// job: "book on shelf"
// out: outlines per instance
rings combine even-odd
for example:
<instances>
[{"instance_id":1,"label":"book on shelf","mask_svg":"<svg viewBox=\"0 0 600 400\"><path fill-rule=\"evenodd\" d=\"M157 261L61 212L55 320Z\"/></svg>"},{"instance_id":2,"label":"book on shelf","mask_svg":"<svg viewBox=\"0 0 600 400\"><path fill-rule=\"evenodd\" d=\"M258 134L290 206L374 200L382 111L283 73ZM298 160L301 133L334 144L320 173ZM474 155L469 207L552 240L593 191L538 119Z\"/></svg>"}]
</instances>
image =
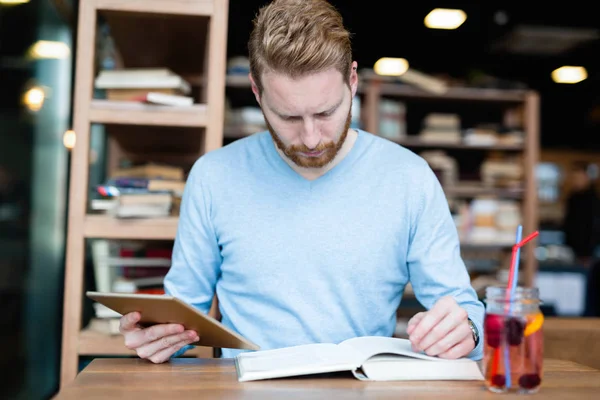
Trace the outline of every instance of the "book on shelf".
<instances>
[{"instance_id":1,"label":"book on shelf","mask_svg":"<svg viewBox=\"0 0 600 400\"><path fill-rule=\"evenodd\" d=\"M118 218L146 218L167 217L172 216L173 210L173 198L177 195L167 192L147 192L143 189L128 189L131 190L140 190L140 192L128 192L126 188L123 194L118 188L116 193L111 191L112 187L98 186L98 192L102 195L114 197L115 202L111 207L104 210L105 214Z\"/></svg>"},{"instance_id":2,"label":"book on shelf","mask_svg":"<svg viewBox=\"0 0 600 400\"><path fill-rule=\"evenodd\" d=\"M151 104L173 106L184 107L193 105L194 101L192 97L173 94L159 93L160 92L149 91L138 96L132 99L132 100Z\"/></svg>"},{"instance_id":3,"label":"book on shelf","mask_svg":"<svg viewBox=\"0 0 600 400\"><path fill-rule=\"evenodd\" d=\"M358 380L387 381L414 380L484 380L477 362L467 358L451 360L428 356L423 353L413 351L408 339L388 337L366 336L346 340L338 344L328 343L307 344L277 349L240 353L235 358L237 377L240 382L338 372L351 372Z\"/></svg>"},{"instance_id":4,"label":"book on shelf","mask_svg":"<svg viewBox=\"0 0 600 400\"><path fill-rule=\"evenodd\" d=\"M134 88L130 89L105 89L106 99L112 101L135 101L145 96L149 93L157 93L167 95L179 95L180 93L178 90L174 89L148 88L144 89L136 89Z\"/></svg>"},{"instance_id":5,"label":"book on shelf","mask_svg":"<svg viewBox=\"0 0 600 400\"><path fill-rule=\"evenodd\" d=\"M178 94L188 94L192 91L190 83L172 71L166 68L136 68L130 69L104 70L100 71L94 82L95 88L100 89L111 90L114 94L118 90L122 90L141 89L150 92L160 92L160 90L168 89L173 91Z\"/></svg>"},{"instance_id":6,"label":"book on shelf","mask_svg":"<svg viewBox=\"0 0 600 400\"><path fill-rule=\"evenodd\" d=\"M405 83L436 95L444 95L450 88L449 84L444 80L434 76L415 69L411 67L407 71L400 75L397 79Z\"/></svg>"},{"instance_id":7,"label":"book on shelf","mask_svg":"<svg viewBox=\"0 0 600 400\"><path fill-rule=\"evenodd\" d=\"M158 179L139 177L116 177L107 180L104 185L122 188L132 188L145 189L150 192L163 191L170 191L182 193L185 188L185 181L177 179L168 179L156 178Z\"/></svg>"},{"instance_id":8,"label":"book on shelf","mask_svg":"<svg viewBox=\"0 0 600 400\"><path fill-rule=\"evenodd\" d=\"M184 168L168 165L149 163L144 165L125 167L116 169L111 175L111 178L131 178L136 177L136 178L159 179L181 181L185 180Z\"/></svg>"},{"instance_id":9,"label":"book on shelf","mask_svg":"<svg viewBox=\"0 0 600 400\"><path fill-rule=\"evenodd\" d=\"M91 199L90 208L97 213L102 213L119 218L146 218L175 216L179 214L180 199L185 188L184 172L182 168L167 165L148 164L140 166L135 166L117 169L103 184L97 185L96 194L101 199Z\"/></svg>"},{"instance_id":10,"label":"book on shelf","mask_svg":"<svg viewBox=\"0 0 600 400\"><path fill-rule=\"evenodd\" d=\"M460 118L457 114L431 113L424 118L422 129L419 133L420 141L427 142L456 144L461 142L461 122Z\"/></svg>"},{"instance_id":11,"label":"book on shelf","mask_svg":"<svg viewBox=\"0 0 600 400\"><path fill-rule=\"evenodd\" d=\"M117 206L118 202L118 198L94 198L90 200L90 209L95 212L102 213L106 213L111 211Z\"/></svg>"}]
</instances>

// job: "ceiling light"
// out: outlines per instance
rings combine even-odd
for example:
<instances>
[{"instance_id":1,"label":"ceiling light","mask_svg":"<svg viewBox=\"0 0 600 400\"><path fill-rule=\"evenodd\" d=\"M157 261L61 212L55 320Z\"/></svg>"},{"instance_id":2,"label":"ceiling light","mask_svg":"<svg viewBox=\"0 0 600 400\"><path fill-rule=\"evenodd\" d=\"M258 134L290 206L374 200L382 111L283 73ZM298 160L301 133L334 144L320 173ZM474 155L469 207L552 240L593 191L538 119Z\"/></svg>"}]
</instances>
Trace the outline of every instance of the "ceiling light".
<instances>
[{"instance_id":1,"label":"ceiling light","mask_svg":"<svg viewBox=\"0 0 600 400\"><path fill-rule=\"evenodd\" d=\"M26 91L23 96L23 102L28 109L32 111L39 111L42 107L44 103L46 96L45 91L40 86L35 86Z\"/></svg>"},{"instance_id":2,"label":"ceiling light","mask_svg":"<svg viewBox=\"0 0 600 400\"><path fill-rule=\"evenodd\" d=\"M455 29L459 27L466 19L466 14L463 10L455 9L451 9L435 8L425 17L424 22L425 26L431 29Z\"/></svg>"},{"instance_id":3,"label":"ceiling light","mask_svg":"<svg viewBox=\"0 0 600 400\"><path fill-rule=\"evenodd\" d=\"M392 76L399 76L403 74L408 70L409 66L408 61L403 58L395 58L383 57L378 60L374 65L374 69L375 73L379 75Z\"/></svg>"},{"instance_id":4,"label":"ceiling light","mask_svg":"<svg viewBox=\"0 0 600 400\"><path fill-rule=\"evenodd\" d=\"M30 48L29 53L33 58L38 59L60 59L68 57L70 54L70 49L64 42L48 41L41 40L37 42Z\"/></svg>"},{"instance_id":5,"label":"ceiling light","mask_svg":"<svg viewBox=\"0 0 600 400\"><path fill-rule=\"evenodd\" d=\"M63 138L63 144L68 150L72 150L74 148L76 141L76 135L74 131L72 130L68 130L64 133Z\"/></svg>"},{"instance_id":6,"label":"ceiling light","mask_svg":"<svg viewBox=\"0 0 600 400\"><path fill-rule=\"evenodd\" d=\"M581 82L587 78L587 72L585 68L580 66L564 66L554 70L551 75L554 82L559 83L569 83L571 84Z\"/></svg>"},{"instance_id":7,"label":"ceiling light","mask_svg":"<svg viewBox=\"0 0 600 400\"><path fill-rule=\"evenodd\" d=\"M10 5L23 4L27 3L31 0L0 0L0 4L6 4Z\"/></svg>"}]
</instances>

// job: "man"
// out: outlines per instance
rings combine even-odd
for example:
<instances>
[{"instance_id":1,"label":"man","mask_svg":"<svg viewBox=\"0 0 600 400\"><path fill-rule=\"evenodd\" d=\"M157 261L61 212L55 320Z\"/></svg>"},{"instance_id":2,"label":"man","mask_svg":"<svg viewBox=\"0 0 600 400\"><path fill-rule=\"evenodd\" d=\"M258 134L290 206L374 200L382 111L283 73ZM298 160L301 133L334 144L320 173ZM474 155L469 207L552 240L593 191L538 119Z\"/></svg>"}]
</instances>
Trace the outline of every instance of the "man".
<instances>
[{"instance_id":1,"label":"man","mask_svg":"<svg viewBox=\"0 0 600 400\"><path fill-rule=\"evenodd\" d=\"M570 179L572 190L567 200L563 228L565 235L565 242L573 251L578 260L581 264L588 265L593 256L599 241L599 223L600 199L594 186L594 183L588 172L588 164L584 162L575 162L572 168Z\"/></svg>"},{"instance_id":2,"label":"man","mask_svg":"<svg viewBox=\"0 0 600 400\"><path fill-rule=\"evenodd\" d=\"M252 89L269 129L202 156L191 170L185 190L171 268L165 279L166 291L207 313L216 291L223 323L265 349L320 342L340 342L351 337L371 335L390 336L394 333L397 310L406 284L410 281L419 300L429 311L413 316L407 330L415 349L443 358L482 357L481 331L484 309L472 287L460 254L458 237L443 191L427 163L415 154L395 144L360 130L349 129L352 101L357 89L358 79L348 32L344 28L341 17L329 3L319 0L277 0L259 11L249 43ZM140 314L134 313L122 317L121 328L127 346L141 357L159 363L179 354L198 337L176 325L161 325L145 329L136 326ZM233 357L237 351L223 348L223 357Z\"/></svg>"}]
</instances>

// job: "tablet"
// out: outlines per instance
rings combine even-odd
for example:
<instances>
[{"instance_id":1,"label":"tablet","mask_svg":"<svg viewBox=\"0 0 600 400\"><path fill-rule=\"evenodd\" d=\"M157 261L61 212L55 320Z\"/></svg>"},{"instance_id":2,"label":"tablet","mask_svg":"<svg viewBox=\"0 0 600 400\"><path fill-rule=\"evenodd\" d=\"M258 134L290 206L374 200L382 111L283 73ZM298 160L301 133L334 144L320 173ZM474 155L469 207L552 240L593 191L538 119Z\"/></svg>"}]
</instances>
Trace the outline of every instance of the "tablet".
<instances>
[{"instance_id":1,"label":"tablet","mask_svg":"<svg viewBox=\"0 0 600 400\"><path fill-rule=\"evenodd\" d=\"M149 326L157 324L174 323L183 325L185 329L197 331L200 339L193 345L220 348L259 350L259 346L230 329L215 319L205 314L177 298L172 296L164 295L117 293L110 293L87 291L86 295L91 299L98 302L122 315L136 311L141 314L140 326Z\"/></svg>"}]
</instances>

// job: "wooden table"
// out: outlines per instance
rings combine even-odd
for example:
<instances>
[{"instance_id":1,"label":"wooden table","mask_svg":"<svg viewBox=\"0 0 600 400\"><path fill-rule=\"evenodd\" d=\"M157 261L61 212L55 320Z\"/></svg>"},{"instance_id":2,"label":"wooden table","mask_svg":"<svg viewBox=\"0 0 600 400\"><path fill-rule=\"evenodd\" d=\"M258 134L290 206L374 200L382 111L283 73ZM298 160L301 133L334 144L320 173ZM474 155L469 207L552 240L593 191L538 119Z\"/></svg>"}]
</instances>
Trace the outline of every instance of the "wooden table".
<instances>
[{"instance_id":1,"label":"wooden table","mask_svg":"<svg viewBox=\"0 0 600 400\"><path fill-rule=\"evenodd\" d=\"M144 360L135 359L95 359L81 372L75 380L57 395L56 400L79 399L162 399L257 399L266 400L273 399L284 400L313 398L336 399L494 399L514 398L575 399L579 400L593 398L600 392L600 370L567 361L546 359L543 385L538 393L530 396L516 395L498 395L487 391L481 381L419 382L366 382L357 380L350 374L336 374L325 377L282 379L238 383L233 362L229 359L177 359L165 364L156 365Z\"/></svg>"}]
</instances>

